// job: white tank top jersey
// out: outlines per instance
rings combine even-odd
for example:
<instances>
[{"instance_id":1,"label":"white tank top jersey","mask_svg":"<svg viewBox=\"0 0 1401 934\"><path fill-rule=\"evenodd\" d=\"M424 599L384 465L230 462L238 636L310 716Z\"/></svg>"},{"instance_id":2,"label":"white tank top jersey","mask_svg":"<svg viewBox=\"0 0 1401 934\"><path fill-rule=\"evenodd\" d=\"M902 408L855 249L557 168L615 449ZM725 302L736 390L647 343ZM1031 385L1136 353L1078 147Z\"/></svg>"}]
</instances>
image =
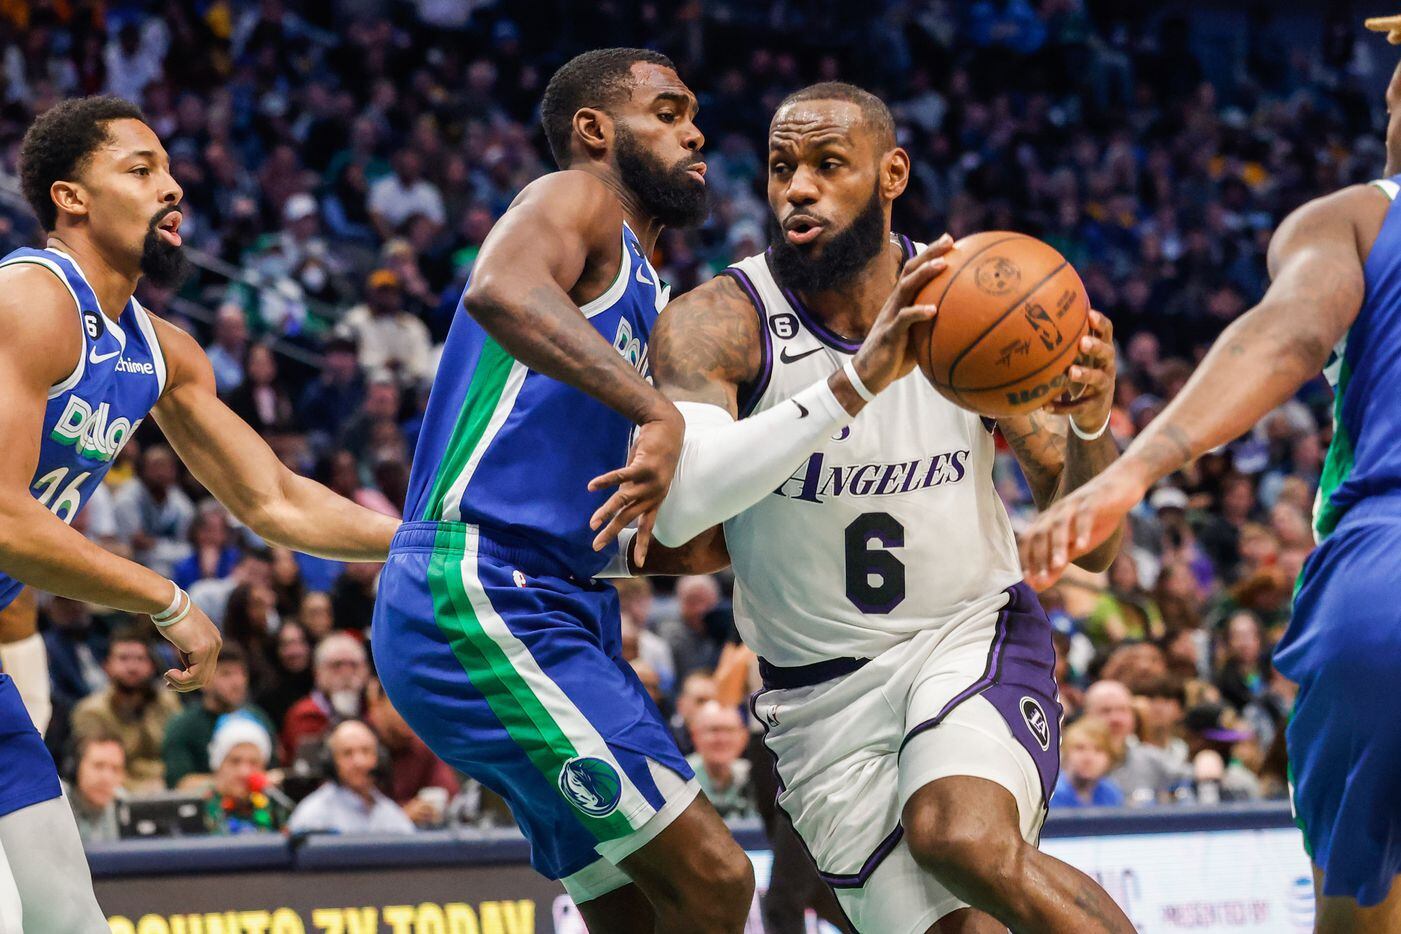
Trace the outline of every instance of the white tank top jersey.
<instances>
[{"instance_id":1,"label":"white tank top jersey","mask_svg":"<svg viewBox=\"0 0 1401 934\"><path fill-rule=\"evenodd\" d=\"M994 484L994 422L950 403L916 370L887 388L853 420L800 465L779 488L723 525L736 579L734 610L738 630L746 643L771 664L790 668L841 657L871 658L925 629L945 627L994 608L1004 589L1021 579L1013 530ZM737 280L759 313L762 335L762 365L755 383L740 388L740 417L772 408L842 367L859 346L824 328L792 291L779 286L764 253L737 262L722 273ZM907 259L924 246L898 237Z\"/></svg>"}]
</instances>

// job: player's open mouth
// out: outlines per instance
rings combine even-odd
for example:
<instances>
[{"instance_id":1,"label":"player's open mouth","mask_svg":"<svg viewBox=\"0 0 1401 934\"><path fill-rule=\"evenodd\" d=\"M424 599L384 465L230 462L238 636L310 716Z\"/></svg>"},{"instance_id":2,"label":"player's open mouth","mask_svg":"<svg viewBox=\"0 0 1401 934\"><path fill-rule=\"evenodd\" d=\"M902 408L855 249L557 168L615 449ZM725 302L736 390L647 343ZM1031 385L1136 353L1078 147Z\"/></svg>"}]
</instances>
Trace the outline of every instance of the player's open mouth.
<instances>
[{"instance_id":1,"label":"player's open mouth","mask_svg":"<svg viewBox=\"0 0 1401 934\"><path fill-rule=\"evenodd\" d=\"M183 218L181 212L175 211L165 216L157 225L156 229L163 240L172 246L179 247L182 243L182 239L178 231Z\"/></svg>"},{"instance_id":2,"label":"player's open mouth","mask_svg":"<svg viewBox=\"0 0 1401 934\"><path fill-rule=\"evenodd\" d=\"M785 236L788 242L795 245L802 245L812 242L823 232L826 226L810 217L791 218L784 223Z\"/></svg>"}]
</instances>

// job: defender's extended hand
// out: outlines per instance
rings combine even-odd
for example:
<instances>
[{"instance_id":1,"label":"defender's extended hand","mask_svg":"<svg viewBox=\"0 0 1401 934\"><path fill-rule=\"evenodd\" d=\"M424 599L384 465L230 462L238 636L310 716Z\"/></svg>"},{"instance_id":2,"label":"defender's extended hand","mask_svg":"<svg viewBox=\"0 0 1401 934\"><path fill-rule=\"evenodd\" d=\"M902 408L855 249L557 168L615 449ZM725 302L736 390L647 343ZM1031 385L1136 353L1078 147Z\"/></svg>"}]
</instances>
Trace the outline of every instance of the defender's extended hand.
<instances>
[{"instance_id":1,"label":"defender's extended hand","mask_svg":"<svg viewBox=\"0 0 1401 934\"><path fill-rule=\"evenodd\" d=\"M1072 560L1089 552L1109 538L1145 492L1144 486L1131 477L1121 461L1107 468L1104 472L1053 505L1040 515L1023 534L1019 546L1024 578L1035 590L1043 590L1058 579Z\"/></svg>"},{"instance_id":2,"label":"defender's extended hand","mask_svg":"<svg viewBox=\"0 0 1401 934\"><path fill-rule=\"evenodd\" d=\"M638 519L635 556L638 566L644 562L657 510L670 487L684 436L684 420L674 407L668 406L664 414L653 420L641 423L627 466L592 479L588 488L591 492L616 486L617 490L592 516L589 527L599 531L593 543L594 550L600 550L634 519Z\"/></svg>"}]
</instances>

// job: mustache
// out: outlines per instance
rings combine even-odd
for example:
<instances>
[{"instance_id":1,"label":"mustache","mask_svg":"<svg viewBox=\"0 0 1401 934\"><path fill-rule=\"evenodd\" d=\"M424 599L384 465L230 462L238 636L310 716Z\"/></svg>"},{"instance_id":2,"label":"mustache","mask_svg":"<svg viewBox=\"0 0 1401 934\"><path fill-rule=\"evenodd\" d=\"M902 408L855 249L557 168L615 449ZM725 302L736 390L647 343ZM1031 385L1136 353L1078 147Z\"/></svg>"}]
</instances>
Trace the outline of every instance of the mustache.
<instances>
[{"instance_id":1,"label":"mustache","mask_svg":"<svg viewBox=\"0 0 1401 934\"><path fill-rule=\"evenodd\" d=\"M153 232L162 220L171 214L181 210L179 204L171 204L162 209L152 216L147 228Z\"/></svg>"}]
</instances>

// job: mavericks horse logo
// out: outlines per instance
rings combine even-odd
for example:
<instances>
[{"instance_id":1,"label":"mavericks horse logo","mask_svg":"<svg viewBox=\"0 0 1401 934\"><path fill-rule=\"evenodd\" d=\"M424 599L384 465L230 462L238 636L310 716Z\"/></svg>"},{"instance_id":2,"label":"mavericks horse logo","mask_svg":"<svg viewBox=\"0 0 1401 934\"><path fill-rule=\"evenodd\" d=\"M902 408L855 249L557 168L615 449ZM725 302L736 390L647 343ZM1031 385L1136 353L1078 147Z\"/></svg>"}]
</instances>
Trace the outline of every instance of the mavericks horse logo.
<instances>
[{"instance_id":1,"label":"mavericks horse logo","mask_svg":"<svg viewBox=\"0 0 1401 934\"><path fill-rule=\"evenodd\" d=\"M616 809L621 799L622 783L617 770L605 760L594 757L575 757L565 762L561 769L558 780L558 786L561 792L580 812L592 817L605 817Z\"/></svg>"}]
</instances>

